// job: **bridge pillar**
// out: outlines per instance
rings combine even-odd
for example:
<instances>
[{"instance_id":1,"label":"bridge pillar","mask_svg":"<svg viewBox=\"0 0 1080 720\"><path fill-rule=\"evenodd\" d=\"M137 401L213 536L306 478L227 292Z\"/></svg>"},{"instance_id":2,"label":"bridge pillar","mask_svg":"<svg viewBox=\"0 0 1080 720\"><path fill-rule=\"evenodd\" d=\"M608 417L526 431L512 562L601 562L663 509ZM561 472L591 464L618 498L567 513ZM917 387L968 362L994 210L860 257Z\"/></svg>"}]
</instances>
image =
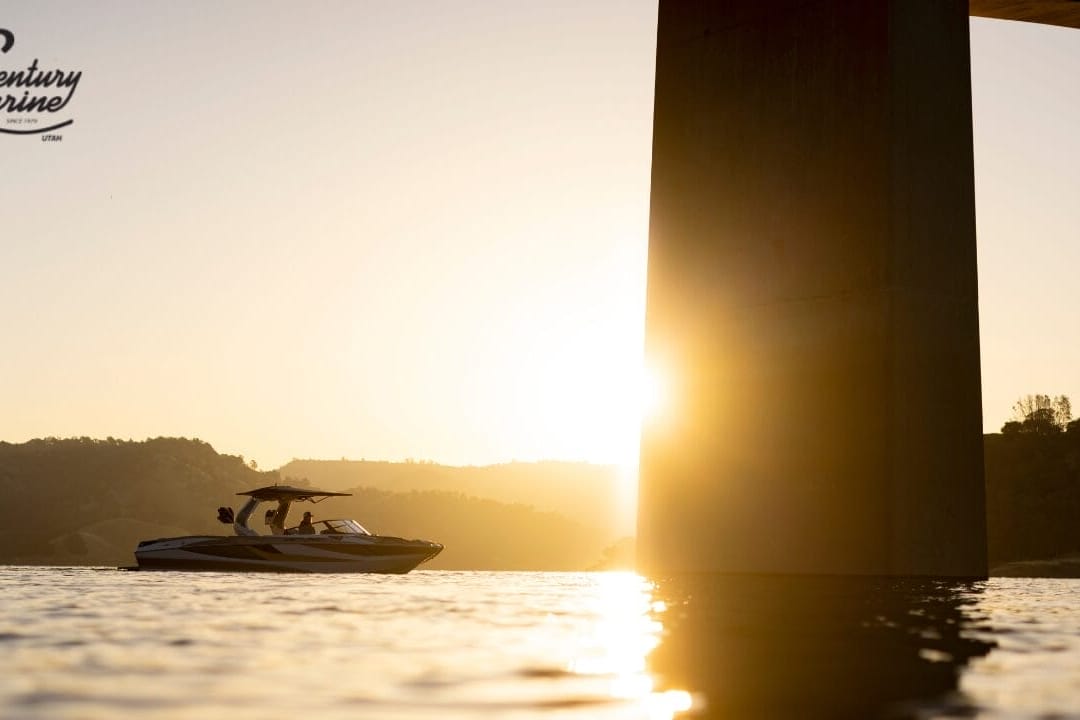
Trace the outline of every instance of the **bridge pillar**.
<instances>
[{"instance_id":1,"label":"bridge pillar","mask_svg":"<svg viewBox=\"0 0 1080 720\"><path fill-rule=\"evenodd\" d=\"M638 567L652 573L693 571L985 577L986 567L968 18L965 0L661 0L658 31L646 333L647 360L667 376L671 397L665 416L647 423L642 438Z\"/></svg>"}]
</instances>

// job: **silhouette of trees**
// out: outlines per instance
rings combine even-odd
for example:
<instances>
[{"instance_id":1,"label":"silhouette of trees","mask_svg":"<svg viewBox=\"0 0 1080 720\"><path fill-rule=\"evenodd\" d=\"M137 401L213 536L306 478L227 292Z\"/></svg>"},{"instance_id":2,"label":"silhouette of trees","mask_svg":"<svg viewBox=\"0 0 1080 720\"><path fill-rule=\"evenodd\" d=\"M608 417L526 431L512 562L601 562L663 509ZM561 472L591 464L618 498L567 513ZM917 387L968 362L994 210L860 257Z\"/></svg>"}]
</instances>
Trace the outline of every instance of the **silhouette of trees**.
<instances>
[{"instance_id":1,"label":"silhouette of trees","mask_svg":"<svg viewBox=\"0 0 1080 720\"><path fill-rule=\"evenodd\" d=\"M209 444L196 440L160 437L140 442L83 438L60 439L51 437L19 444L0 443L0 492L7 500L13 516L5 523L12 539L0 544L0 561L14 562L24 557L45 560L59 549L71 552L86 545L82 540L68 536L103 522L127 519L195 532L218 532L218 525L208 514L208 499L275 482L278 474L253 472L238 457L218 454ZM130 562L130 539L126 539L125 562ZM85 562L109 562L86 554Z\"/></svg>"},{"instance_id":2,"label":"silhouette of trees","mask_svg":"<svg viewBox=\"0 0 1080 720\"><path fill-rule=\"evenodd\" d=\"M1080 421L1071 418L1071 405L1067 396L1030 395L1020 399L1014 407L1016 418L1003 426L1001 435L987 435L984 440L989 548L991 565L1017 560L1037 560L1050 559L1080 552L1080 524L1075 521L1080 515Z\"/></svg>"},{"instance_id":3,"label":"silhouette of trees","mask_svg":"<svg viewBox=\"0 0 1080 720\"><path fill-rule=\"evenodd\" d=\"M1067 431L1072 419L1070 399L1064 395L1053 398L1047 395L1037 394L1021 397L1013 407L1014 419L1005 423L1002 429L1002 434L1028 433L1040 435L1050 435Z\"/></svg>"}]
</instances>

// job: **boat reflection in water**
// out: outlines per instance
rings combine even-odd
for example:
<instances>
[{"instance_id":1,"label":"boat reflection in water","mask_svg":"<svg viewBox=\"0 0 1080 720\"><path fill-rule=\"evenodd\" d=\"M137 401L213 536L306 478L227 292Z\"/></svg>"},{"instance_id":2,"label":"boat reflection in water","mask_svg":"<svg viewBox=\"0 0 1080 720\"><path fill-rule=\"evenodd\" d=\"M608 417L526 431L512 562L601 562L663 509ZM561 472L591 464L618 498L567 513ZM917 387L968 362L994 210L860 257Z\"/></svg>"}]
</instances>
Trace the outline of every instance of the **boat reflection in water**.
<instances>
[{"instance_id":1,"label":"boat reflection in water","mask_svg":"<svg viewBox=\"0 0 1080 720\"><path fill-rule=\"evenodd\" d=\"M697 575L657 579L652 582L651 616L660 629L645 670L654 679L656 694L662 697L665 688L678 691L692 718L873 718L971 716L976 710L958 690L959 675L971 659L986 655L994 647L974 606L984 587L979 583L828 577Z\"/></svg>"}]
</instances>

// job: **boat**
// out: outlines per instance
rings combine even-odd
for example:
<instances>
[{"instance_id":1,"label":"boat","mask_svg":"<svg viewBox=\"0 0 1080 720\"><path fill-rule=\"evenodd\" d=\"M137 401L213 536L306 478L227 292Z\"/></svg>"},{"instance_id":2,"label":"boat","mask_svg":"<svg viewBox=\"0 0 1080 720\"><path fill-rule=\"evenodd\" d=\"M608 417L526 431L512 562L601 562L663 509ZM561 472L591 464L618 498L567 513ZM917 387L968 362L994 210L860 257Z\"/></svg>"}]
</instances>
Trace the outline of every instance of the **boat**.
<instances>
[{"instance_id":1,"label":"boat","mask_svg":"<svg viewBox=\"0 0 1080 720\"><path fill-rule=\"evenodd\" d=\"M142 540L134 552L138 570L353 573L406 573L439 554L444 546L434 542L373 534L354 520L340 519L310 520L310 513L305 513L304 522L286 528L290 508L295 503L318 503L327 499L352 494L281 485L275 485L240 493L249 498L237 514L229 507L218 508L218 520L233 527L234 536L202 535ZM263 535L248 525L259 505L266 502L278 504L267 509L264 518L269 531Z\"/></svg>"}]
</instances>

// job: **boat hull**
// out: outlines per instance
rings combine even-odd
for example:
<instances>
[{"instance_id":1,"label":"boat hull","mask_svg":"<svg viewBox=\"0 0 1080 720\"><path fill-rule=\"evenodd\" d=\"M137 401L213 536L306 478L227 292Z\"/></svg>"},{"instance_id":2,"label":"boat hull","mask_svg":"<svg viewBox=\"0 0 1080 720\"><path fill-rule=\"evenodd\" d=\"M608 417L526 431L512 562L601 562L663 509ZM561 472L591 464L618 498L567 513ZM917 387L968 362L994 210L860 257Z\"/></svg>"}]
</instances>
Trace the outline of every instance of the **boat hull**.
<instances>
[{"instance_id":1,"label":"boat hull","mask_svg":"<svg viewBox=\"0 0 1080 720\"><path fill-rule=\"evenodd\" d=\"M248 537L193 536L143 541L134 553L140 570L330 573L378 573L399 574L406 573L435 556L443 549L441 545L425 541L373 536L254 536Z\"/></svg>"}]
</instances>

